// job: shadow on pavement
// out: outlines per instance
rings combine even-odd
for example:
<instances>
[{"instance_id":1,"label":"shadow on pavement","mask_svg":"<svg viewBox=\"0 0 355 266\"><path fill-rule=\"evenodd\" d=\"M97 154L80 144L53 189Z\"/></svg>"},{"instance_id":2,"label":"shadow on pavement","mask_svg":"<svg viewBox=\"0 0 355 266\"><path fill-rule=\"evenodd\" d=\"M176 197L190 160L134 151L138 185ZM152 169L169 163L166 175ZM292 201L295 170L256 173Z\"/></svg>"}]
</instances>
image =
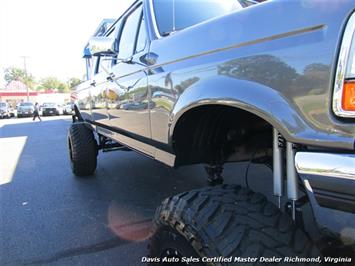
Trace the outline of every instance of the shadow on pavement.
<instances>
[{"instance_id":1,"label":"shadow on pavement","mask_svg":"<svg viewBox=\"0 0 355 266\"><path fill-rule=\"evenodd\" d=\"M106 260L108 265L114 265L119 259L123 265L137 265L146 253L146 241L152 232L151 222L156 208L167 197L196 188L206 186L206 175L202 167L198 165L174 169L135 153L122 151L99 154L97 171L93 177L85 178L75 178L71 172L68 158L66 136L72 119L59 118L51 119L44 118L42 122L33 122L29 119L11 120L5 124L0 124L0 139L7 140L23 137L26 139L19 155L10 182L0 186L1 208L0 222L1 252L0 265L37 264L47 264L59 261L59 265L76 264L85 261L90 265ZM271 172L263 167L257 166L250 169L250 184L254 190L271 186L267 179ZM225 166L224 176L227 183L239 183L244 184L245 164L230 164ZM17 144L15 140L10 146L15 150ZM11 158L11 149L6 151Z\"/></svg>"}]
</instances>

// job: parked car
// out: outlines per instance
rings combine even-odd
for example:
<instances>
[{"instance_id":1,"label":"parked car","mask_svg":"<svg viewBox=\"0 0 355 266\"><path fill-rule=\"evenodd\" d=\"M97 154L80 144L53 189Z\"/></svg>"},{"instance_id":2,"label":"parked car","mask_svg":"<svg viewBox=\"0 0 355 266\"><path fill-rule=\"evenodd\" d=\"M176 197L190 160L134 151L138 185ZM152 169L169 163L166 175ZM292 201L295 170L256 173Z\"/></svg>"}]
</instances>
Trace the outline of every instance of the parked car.
<instances>
[{"instance_id":1,"label":"parked car","mask_svg":"<svg viewBox=\"0 0 355 266\"><path fill-rule=\"evenodd\" d=\"M56 103L44 103L41 108L42 112L43 117L44 116L57 115L57 116L65 114L64 113L63 108L64 107Z\"/></svg>"},{"instance_id":2,"label":"parked car","mask_svg":"<svg viewBox=\"0 0 355 266\"><path fill-rule=\"evenodd\" d=\"M69 158L74 176L90 176L96 171L98 150L127 147L172 167L204 163L209 187L200 188L167 198L156 211L153 235L150 240L150 262L159 262L172 256L178 259L193 257L209 265L227 265L229 258L240 258L235 263L258 256L282 258L295 258L288 262L327 263L322 257L334 251L354 254L355 238L355 67L355 4L353 0L329 1L268 1L250 6L251 1L233 1L137 0L102 37L92 36L85 54L88 64L87 81L78 86L74 120L68 132ZM248 169L251 162L268 166L273 172L272 178L266 179L272 191L253 192L248 179ZM238 181L246 187L225 183L222 176L224 163L249 161L244 179ZM129 101L128 108L110 108ZM108 91L114 91L115 98L106 96ZM139 104L152 101L158 104ZM140 108L131 108L136 102Z\"/></svg>"},{"instance_id":3,"label":"parked car","mask_svg":"<svg viewBox=\"0 0 355 266\"><path fill-rule=\"evenodd\" d=\"M13 110L7 102L0 102L0 118L9 118L14 116L14 114Z\"/></svg>"},{"instance_id":4,"label":"parked car","mask_svg":"<svg viewBox=\"0 0 355 266\"><path fill-rule=\"evenodd\" d=\"M24 117L28 117L33 116L34 110L34 104L31 102L22 102L17 105L17 117L19 118Z\"/></svg>"},{"instance_id":5,"label":"parked car","mask_svg":"<svg viewBox=\"0 0 355 266\"><path fill-rule=\"evenodd\" d=\"M66 115L71 115L72 113L73 108L73 104L71 103L67 103L63 105L63 114Z\"/></svg>"},{"instance_id":6,"label":"parked car","mask_svg":"<svg viewBox=\"0 0 355 266\"><path fill-rule=\"evenodd\" d=\"M17 115L17 109L12 107L10 104L10 110L9 108L10 112L10 117L16 117Z\"/></svg>"}]
</instances>

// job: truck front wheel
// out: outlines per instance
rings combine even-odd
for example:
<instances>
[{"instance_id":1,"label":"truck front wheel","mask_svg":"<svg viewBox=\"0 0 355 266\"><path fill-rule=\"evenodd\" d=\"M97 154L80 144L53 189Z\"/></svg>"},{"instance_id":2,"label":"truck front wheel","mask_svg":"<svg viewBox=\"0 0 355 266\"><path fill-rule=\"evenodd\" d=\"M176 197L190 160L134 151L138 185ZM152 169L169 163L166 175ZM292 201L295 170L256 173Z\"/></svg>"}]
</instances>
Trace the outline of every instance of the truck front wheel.
<instances>
[{"instance_id":1,"label":"truck front wheel","mask_svg":"<svg viewBox=\"0 0 355 266\"><path fill-rule=\"evenodd\" d=\"M149 245L150 258L160 258L161 264L174 254L180 261L191 256L205 265L228 265L241 263L260 264L264 258L275 258L282 265L286 257L315 258L322 255L306 234L293 223L289 216L283 213L271 203L267 201L265 197L250 190L239 186L224 185L216 187L200 189L185 193L166 199L157 210L155 216L155 230ZM190 254L187 244L196 256Z\"/></svg>"},{"instance_id":2,"label":"truck front wheel","mask_svg":"<svg viewBox=\"0 0 355 266\"><path fill-rule=\"evenodd\" d=\"M97 164L97 159L98 149L96 140L95 140L93 132L82 123L73 123L69 129L68 136L68 140L69 156L72 172L77 176L90 176L95 172Z\"/></svg>"}]
</instances>

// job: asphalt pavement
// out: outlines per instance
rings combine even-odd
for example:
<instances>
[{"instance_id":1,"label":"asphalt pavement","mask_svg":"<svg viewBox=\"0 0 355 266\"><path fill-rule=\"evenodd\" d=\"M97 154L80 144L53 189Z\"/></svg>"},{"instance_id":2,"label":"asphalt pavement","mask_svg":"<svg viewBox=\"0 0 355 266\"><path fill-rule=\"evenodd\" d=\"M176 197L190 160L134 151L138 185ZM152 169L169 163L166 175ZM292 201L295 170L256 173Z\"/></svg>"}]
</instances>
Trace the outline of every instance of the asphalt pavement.
<instances>
[{"instance_id":1,"label":"asphalt pavement","mask_svg":"<svg viewBox=\"0 0 355 266\"><path fill-rule=\"evenodd\" d=\"M143 256L147 255L147 244L151 231L151 222L155 209L166 197L206 185L206 175L201 165L191 166L173 169L134 152L120 151L99 154L97 171L93 178L76 178L71 172L68 159L66 138L71 119L67 116L60 117L44 117L42 122L34 122L29 118L0 120L0 265L142 265L141 261ZM249 171L249 183L254 190L261 188L271 189L270 170L263 166L253 165ZM246 164L230 164L225 166L224 176L227 183L244 183Z\"/></svg>"}]
</instances>

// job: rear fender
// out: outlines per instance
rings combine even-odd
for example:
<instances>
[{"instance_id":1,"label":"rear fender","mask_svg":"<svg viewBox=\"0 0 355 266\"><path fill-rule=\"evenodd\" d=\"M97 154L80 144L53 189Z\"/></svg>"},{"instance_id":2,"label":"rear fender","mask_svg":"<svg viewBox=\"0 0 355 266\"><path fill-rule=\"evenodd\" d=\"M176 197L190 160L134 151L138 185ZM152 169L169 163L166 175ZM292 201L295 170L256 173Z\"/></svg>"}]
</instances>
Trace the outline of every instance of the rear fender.
<instances>
[{"instance_id":1,"label":"rear fender","mask_svg":"<svg viewBox=\"0 0 355 266\"><path fill-rule=\"evenodd\" d=\"M169 134L169 142L172 143L175 128L179 121L188 111L200 106L207 105L221 105L233 107L247 111L260 117L268 122L281 133L286 140L295 143L336 148L340 148L348 149L353 146L353 139L342 136L335 133L331 134L314 129L297 110L294 105L273 88L255 82L220 76L216 76L198 82L188 89L181 95L174 108L170 118L171 124Z\"/></svg>"}]
</instances>

